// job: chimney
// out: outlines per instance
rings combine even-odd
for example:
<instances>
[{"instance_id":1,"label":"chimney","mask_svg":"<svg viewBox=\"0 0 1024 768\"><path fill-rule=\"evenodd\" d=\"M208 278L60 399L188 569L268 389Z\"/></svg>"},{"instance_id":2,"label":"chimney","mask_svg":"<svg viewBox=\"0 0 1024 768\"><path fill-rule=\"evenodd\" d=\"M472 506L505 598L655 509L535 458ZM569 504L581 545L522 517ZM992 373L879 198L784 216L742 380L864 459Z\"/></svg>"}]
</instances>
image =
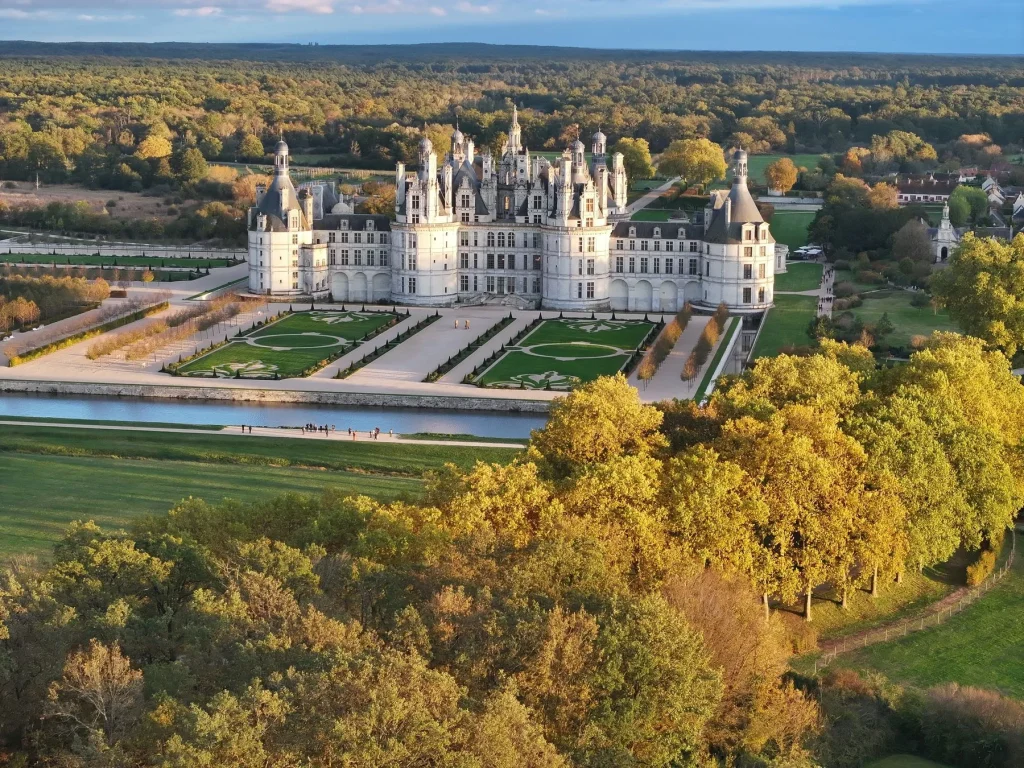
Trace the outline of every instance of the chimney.
<instances>
[{"instance_id":1,"label":"chimney","mask_svg":"<svg viewBox=\"0 0 1024 768\"><path fill-rule=\"evenodd\" d=\"M289 190L282 185L281 189L279 190L281 209L280 211L282 218L285 218L284 214L289 208L290 203L289 198Z\"/></svg>"},{"instance_id":2,"label":"chimney","mask_svg":"<svg viewBox=\"0 0 1024 768\"><path fill-rule=\"evenodd\" d=\"M312 227L313 223L313 196L310 190L306 189L300 194L301 205L306 219L307 226Z\"/></svg>"},{"instance_id":3,"label":"chimney","mask_svg":"<svg viewBox=\"0 0 1024 768\"><path fill-rule=\"evenodd\" d=\"M256 207L260 205L266 192L266 186L262 183L256 185L255 190L255 201Z\"/></svg>"},{"instance_id":4,"label":"chimney","mask_svg":"<svg viewBox=\"0 0 1024 768\"><path fill-rule=\"evenodd\" d=\"M725 224L728 229L731 223L731 199L727 197L725 200L723 209L725 218Z\"/></svg>"},{"instance_id":5,"label":"chimney","mask_svg":"<svg viewBox=\"0 0 1024 768\"><path fill-rule=\"evenodd\" d=\"M405 177L406 172L404 163L400 162L396 166L395 182L396 186L396 207L400 208L405 203L405 194L406 190Z\"/></svg>"},{"instance_id":6,"label":"chimney","mask_svg":"<svg viewBox=\"0 0 1024 768\"><path fill-rule=\"evenodd\" d=\"M474 161L474 155L475 147L474 143L472 139L467 139L466 144L466 160L471 166Z\"/></svg>"}]
</instances>

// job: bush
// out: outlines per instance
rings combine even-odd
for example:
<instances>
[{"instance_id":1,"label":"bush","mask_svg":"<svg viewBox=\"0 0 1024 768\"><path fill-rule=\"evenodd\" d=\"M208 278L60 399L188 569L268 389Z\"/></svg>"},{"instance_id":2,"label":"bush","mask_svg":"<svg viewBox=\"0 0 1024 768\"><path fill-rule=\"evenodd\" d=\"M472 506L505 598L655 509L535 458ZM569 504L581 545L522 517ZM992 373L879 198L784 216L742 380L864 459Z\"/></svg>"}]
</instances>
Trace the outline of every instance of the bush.
<instances>
[{"instance_id":1,"label":"bush","mask_svg":"<svg viewBox=\"0 0 1024 768\"><path fill-rule=\"evenodd\" d=\"M978 768L1007 768L1024 765L1024 705L993 691L947 684L929 690L916 714L925 753L934 759L954 765L972 766Z\"/></svg>"},{"instance_id":2,"label":"bush","mask_svg":"<svg viewBox=\"0 0 1024 768\"><path fill-rule=\"evenodd\" d=\"M834 296L837 298L845 298L856 294L857 290L853 283L847 281L843 281L836 284L834 288Z\"/></svg>"},{"instance_id":3,"label":"bush","mask_svg":"<svg viewBox=\"0 0 1024 768\"><path fill-rule=\"evenodd\" d=\"M861 270L856 273L857 279L862 282L872 284L881 284L884 280L883 275L879 272L870 269L866 270Z\"/></svg>"},{"instance_id":4,"label":"bush","mask_svg":"<svg viewBox=\"0 0 1024 768\"><path fill-rule=\"evenodd\" d=\"M924 292L917 292L912 297L910 301L911 306L918 308L923 308L931 305L931 296Z\"/></svg>"},{"instance_id":5,"label":"bush","mask_svg":"<svg viewBox=\"0 0 1024 768\"><path fill-rule=\"evenodd\" d=\"M850 268L850 262L847 260L841 259L834 262L834 266L837 271L842 270L848 271Z\"/></svg>"},{"instance_id":6,"label":"bush","mask_svg":"<svg viewBox=\"0 0 1024 768\"><path fill-rule=\"evenodd\" d=\"M118 201L114 199L109 199L105 204L106 208L111 209L116 208L118 204Z\"/></svg>"}]
</instances>

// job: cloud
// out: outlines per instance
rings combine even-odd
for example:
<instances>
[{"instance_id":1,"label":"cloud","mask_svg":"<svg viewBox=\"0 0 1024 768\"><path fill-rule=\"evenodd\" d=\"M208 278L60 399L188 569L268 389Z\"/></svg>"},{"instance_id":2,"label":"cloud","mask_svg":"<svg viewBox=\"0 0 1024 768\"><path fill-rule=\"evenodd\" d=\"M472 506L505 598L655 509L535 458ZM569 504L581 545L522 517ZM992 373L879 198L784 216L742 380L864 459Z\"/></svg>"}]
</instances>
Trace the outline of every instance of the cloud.
<instances>
[{"instance_id":1,"label":"cloud","mask_svg":"<svg viewBox=\"0 0 1024 768\"><path fill-rule=\"evenodd\" d=\"M174 15L186 17L204 17L219 16L223 14L223 8L215 6L204 6L196 8L181 8L174 11Z\"/></svg>"},{"instance_id":2,"label":"cloud","mask_svg":"<svg viewBox=\"0 0 1024 768\"><path fill-rule=\"evenodd\" d=\"M436 6L431 6L429 9L429 13L432 15L442 17L447 15L447 11L443 8Z\"/></svg>"},{"instance_id":3,"label":"cloud","mask_svg":"<svg viewBox=\"0 0 1024 768\"><path fill-rule=\"evenodd\" d=\"M267 9L272 12L305 12L317 14L330 14L334 12L334 0L266 0L265 5Z\"/></svg>"},{"instance_id":4,"label":"cloud","mask_svg":"<svg viewBox=\"0 0 1024 768\"><path fill-rule=\"evenodd\" d=\"M497 11L497 6L492 4L487 4L475 5L470 2L459 2L456 8L460 12L473 14L488 15Z\"/></svg>"}]
</instances>

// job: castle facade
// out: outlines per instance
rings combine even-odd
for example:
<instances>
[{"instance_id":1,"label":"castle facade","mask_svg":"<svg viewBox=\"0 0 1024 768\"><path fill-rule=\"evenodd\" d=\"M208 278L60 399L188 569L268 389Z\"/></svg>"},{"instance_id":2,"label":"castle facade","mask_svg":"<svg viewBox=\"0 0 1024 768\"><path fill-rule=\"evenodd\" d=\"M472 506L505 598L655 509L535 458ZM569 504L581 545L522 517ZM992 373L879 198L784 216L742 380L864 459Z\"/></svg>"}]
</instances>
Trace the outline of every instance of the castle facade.
<instances>
[{"instance_id":1,"label":"castle facade","mask_svg":"<svg viewBox=\"0 0 1024 768\"><path fill-rule=\"evenodd\" d=\"M382 302L424 306L448 306L460 303L500 303L526 309L675 311L688 301L698 308L712 309L724 301L733 313L758 313L772 305L774 272L784 269L784 247L777 258L775 242L747 188L746 152L734 153L732 188L712 192L701 223L629 222L626 174L622 154L608 156L606 135L594 134L590 162L579 139L553 161L531 153L523 143L516 112L500 159L486 152L477 156L473 142L456 129L441 165L429 139L420 141L418 169L409 172L401 162L396 169L396 217L353 214L329 184L295 190L288 173L288 146L282 141L276 146L273 182L265 189L258 189L256 205L249 211L248 250L250 292L286 298L308 297L353 303Z\"/></svg>"}]
</instances>

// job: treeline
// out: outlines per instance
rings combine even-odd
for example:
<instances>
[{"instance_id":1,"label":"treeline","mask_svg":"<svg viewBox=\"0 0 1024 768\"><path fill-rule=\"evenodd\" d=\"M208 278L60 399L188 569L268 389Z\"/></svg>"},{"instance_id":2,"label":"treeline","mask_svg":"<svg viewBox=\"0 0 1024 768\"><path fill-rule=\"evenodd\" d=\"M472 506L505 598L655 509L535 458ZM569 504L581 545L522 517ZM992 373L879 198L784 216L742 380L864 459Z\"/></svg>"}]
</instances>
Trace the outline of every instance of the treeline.
<instances>
[{"instance_id":1,"label":"treeline","mask_svg":"<svg viewBox=\"0 0 1024 768\"><path fill-rule=\"evenodd\" d=\"M985 134L997 145L1015 145L1024 133L1024 69L1017 60L869 58L757 54L719 56L492 48L485 58L473 63L443 47L421 48L419 57L402 57L391 47L384 58L319 55L314 61L265 63L263 47L234 48L242 60L203 60L202 46L184 46L195 59L128 59L97 56L6 57L0 80L0 178L74 179L90 185L123 188L154 183L196 183L207 160L257 160L283 133L295 154L390 170L397 160L414 160L421 126L445 139L458 114L462 129L482 146L499 147L510 118L510 101L518 102L524 138L533 149L561 149L580 125L585 136L600 125L614 143L621 136L646 139L656 154L676 139L704 137L726 146L741 143L758 151L843 152L853 143L885 155L891 148L873 139L897 131L914 134L937 149L936 162L955 154L959 136ZM934 158L914 151L903 167L912 168Z\"/></svg>"},{"instance_id":2,"label":"treeline","mask_svg":"<svg viewBox=\"0 0 1024 768\"><path fill-rule=\"evenodd\" d=\"M598 380L555 402L549 423L511 465L479 463L466 471L451 465L431 476L423 500L381 503L365 498L287 496L254 504L183 502L168 515L138 520L130 532L104 532L89 522L73 525L45 567L10 569L0 584L0 722L8 750L31 763L68 765L405 765L540 768L719 765L851 768L878 754L896 690L864 714L868 685L796 686L786 671L791 648L787 621L765 606L808 596L826 582L847 599L855 589L893 589L904 571L944 560L959 547L974 549L1006 531L1023 499L1024 392L1003 357L962 336L938 335L904 367L879 371L867 350L829 342L812 358L772 358L718 387L705 411L683 401L647 407L622 376ZM930 720L987 716L993 701L938 693L899 724L970 765L1013 765L1013 754L996 752L1006 720L976 727L977 739L940 739Z\"/></svg>"},{"instance_id":3,"label":"treeline","mask_svg":"<svg viewBox=\"0 0 1024 768\"><path fill-rule=\"evenodd\" d=\"M109 284L103 279L91 280L75 277L31 277L16 275L0 275L0 299L11 301L22 299L38 307L39 315L31 320L50 321L98 304L110 296Z\"/></svg>"}]
</instances>

